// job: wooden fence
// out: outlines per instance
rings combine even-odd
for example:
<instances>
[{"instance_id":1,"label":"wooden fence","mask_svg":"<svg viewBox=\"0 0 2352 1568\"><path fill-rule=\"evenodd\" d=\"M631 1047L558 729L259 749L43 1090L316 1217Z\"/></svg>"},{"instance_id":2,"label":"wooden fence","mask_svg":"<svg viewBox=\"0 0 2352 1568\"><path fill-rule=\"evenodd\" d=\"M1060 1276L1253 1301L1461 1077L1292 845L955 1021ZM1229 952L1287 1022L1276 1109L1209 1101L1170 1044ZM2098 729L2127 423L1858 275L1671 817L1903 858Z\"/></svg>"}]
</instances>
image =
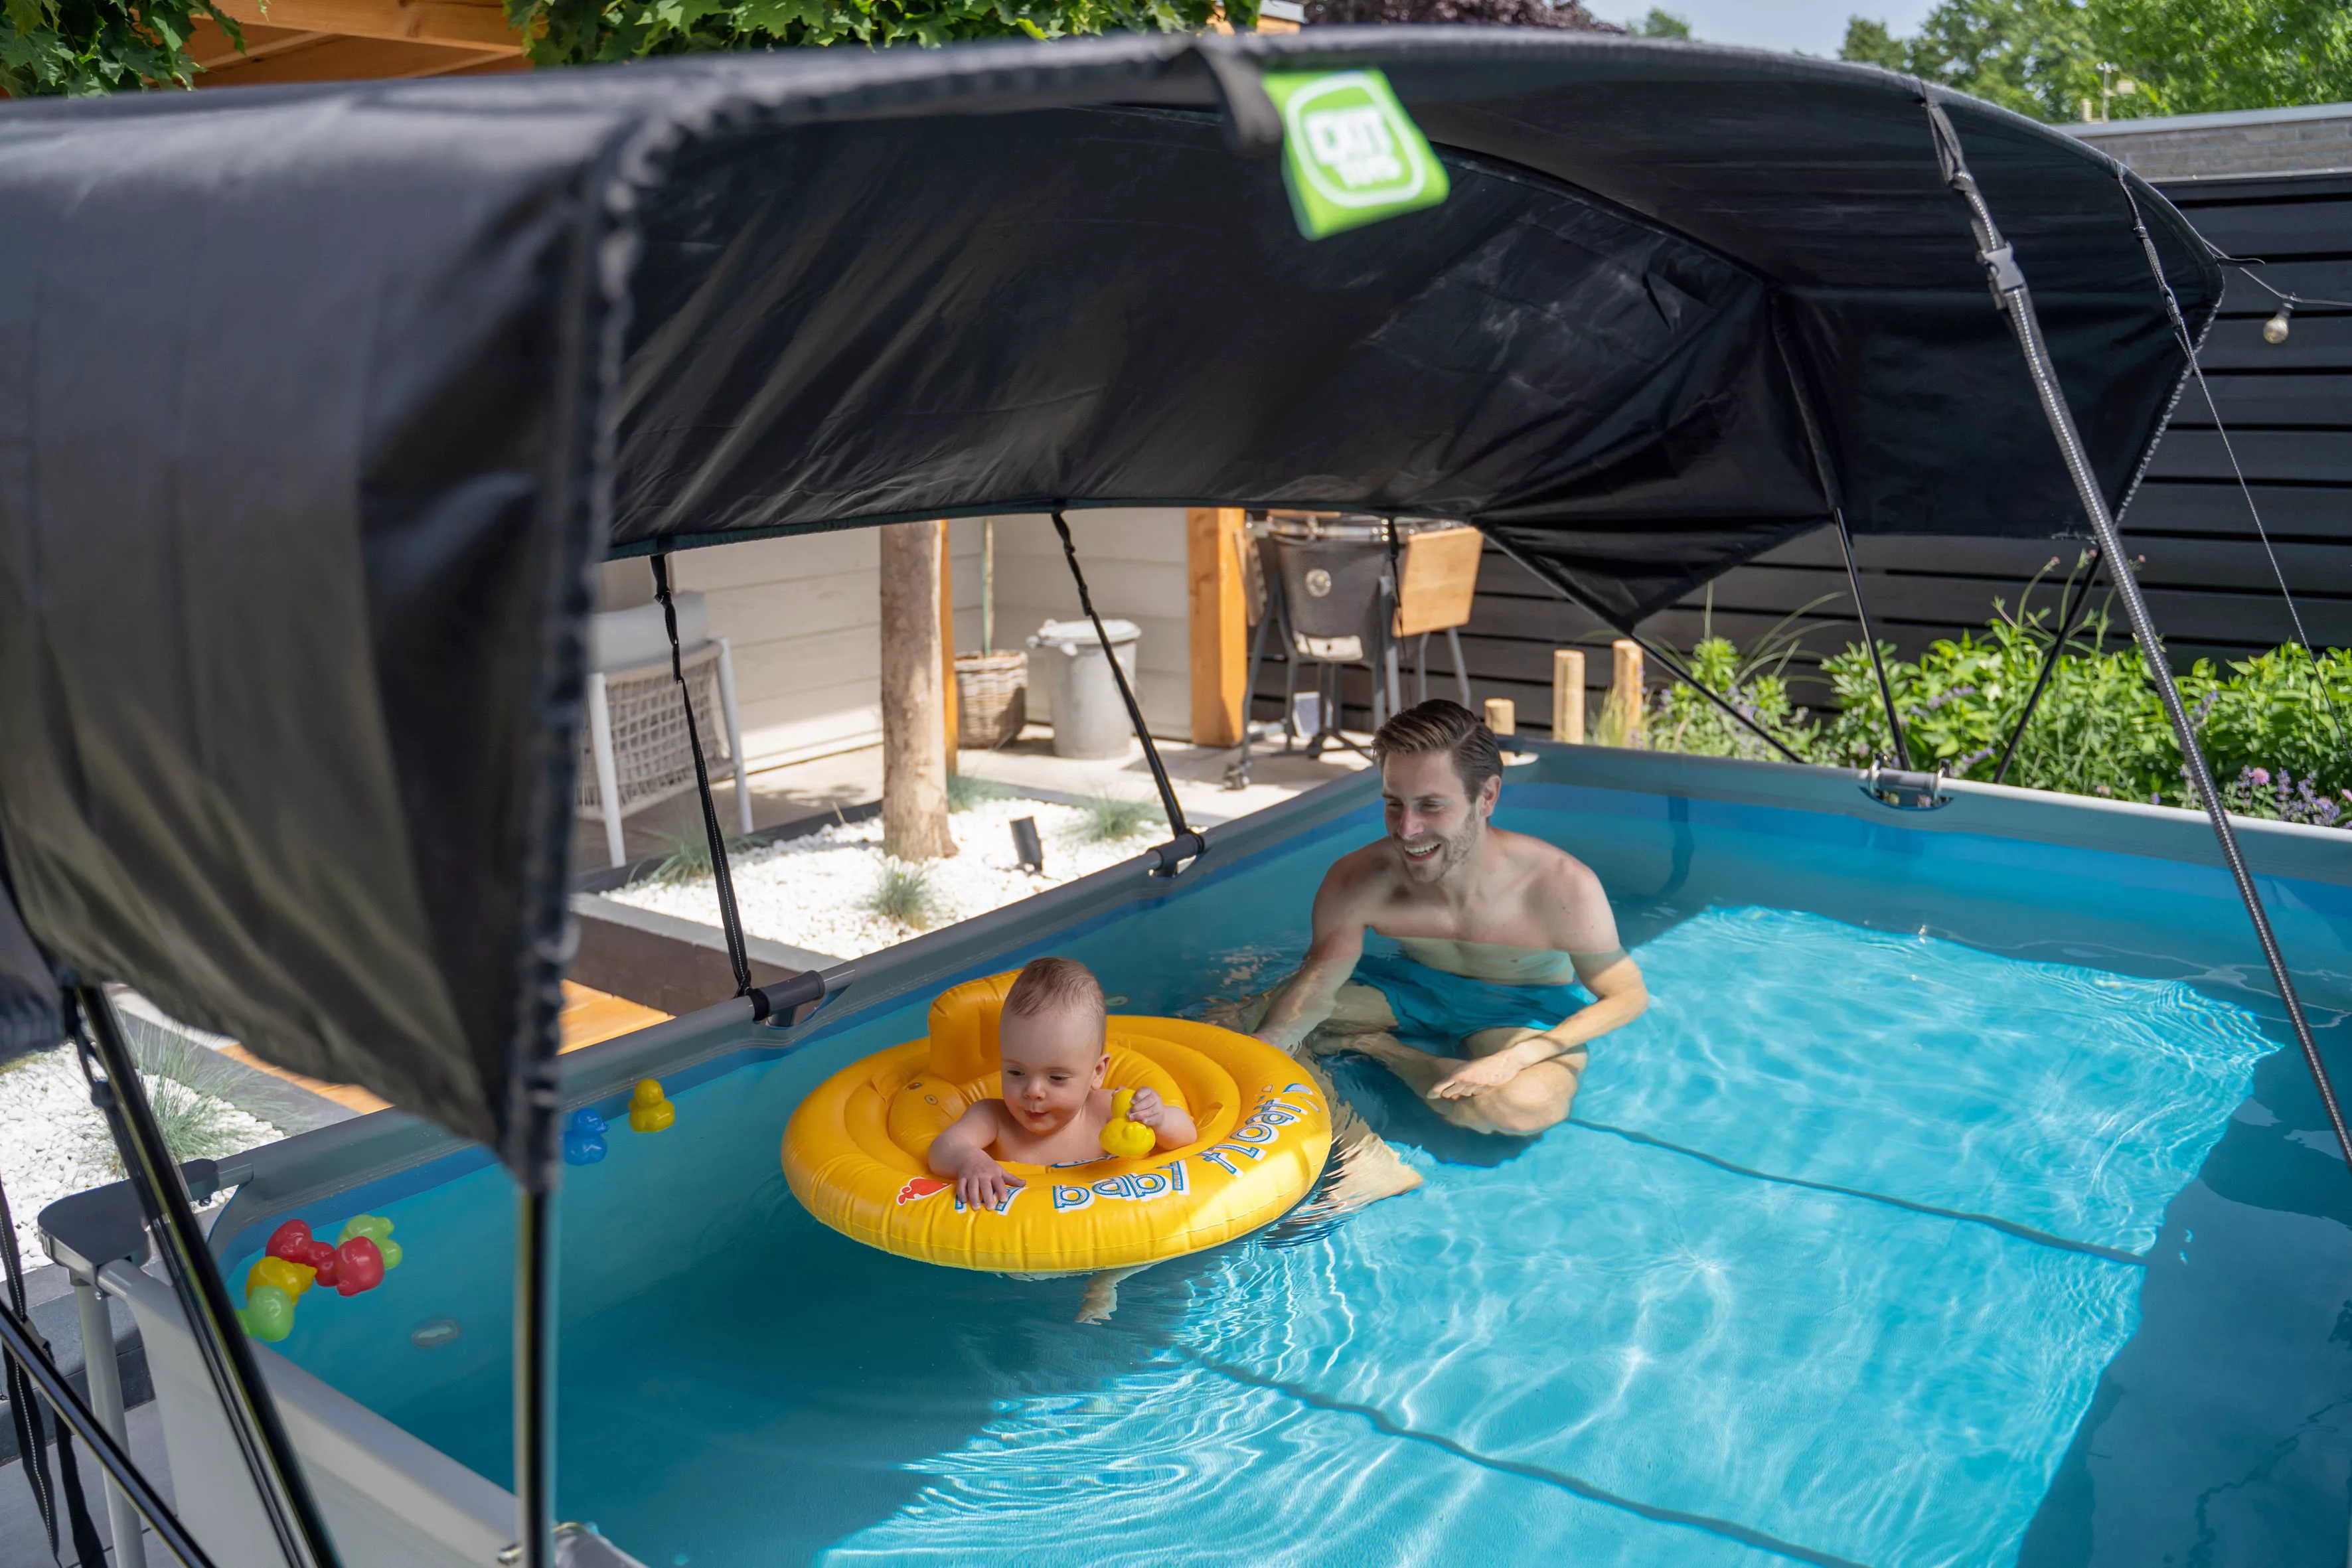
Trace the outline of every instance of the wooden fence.
<instances>
[{"instance_id":1,"label":"wooden fence","mask_svg":"<svg viewBox=\"0 0 2352 1568\"><path fill-rule=\"evenodd\" d=\"M2283 573L2315 647L2352 645L2352 309L2312 308L2295 311L2285 344L2265 343L2260 329L2276 307L2273 298L2232 268L2221 315L2206 338L2200 362L2272 542L2266 552L2231 470L2211 409L2193 384L2180 402L2141 489L2120 521L2174 664L2243 658L2293 638L2278 574ZM2079 542L1911 537L1858 541L1863 589L1879 636L1908 654L1989 620L1998 599L2014 613L2030 581L2055 559L2062 563L2032 602L2054 609L2057 584L2083 547ZM2352 301L2352 174L2183 181L2163 188L2215 246L2233 257L2263 258L2260 275L2278 289L2307 298ZM1747 647L1792 616L1813 658L1860 640L1834 537L1820 531L1768 553L1643 624L1644 635L1685 651L1707 627ZM1549 731L1552 648L1606 646L1612 635L1489 548L1463 646L1475 696L1515 700L1523 731ZM1832 703L1811 658L1790 665L1797 700L1819 708ZM1257 682L1256 717L1277 714L1283 670L1270 662ZM1349 671L1349 725L1369 720L1367 673ZM1450 696L1453 685L1441 638L1433 644L1431 693ZM1593 682L1608 679L1607 657L1586 660Z\"/></svg>"}]
</instances>

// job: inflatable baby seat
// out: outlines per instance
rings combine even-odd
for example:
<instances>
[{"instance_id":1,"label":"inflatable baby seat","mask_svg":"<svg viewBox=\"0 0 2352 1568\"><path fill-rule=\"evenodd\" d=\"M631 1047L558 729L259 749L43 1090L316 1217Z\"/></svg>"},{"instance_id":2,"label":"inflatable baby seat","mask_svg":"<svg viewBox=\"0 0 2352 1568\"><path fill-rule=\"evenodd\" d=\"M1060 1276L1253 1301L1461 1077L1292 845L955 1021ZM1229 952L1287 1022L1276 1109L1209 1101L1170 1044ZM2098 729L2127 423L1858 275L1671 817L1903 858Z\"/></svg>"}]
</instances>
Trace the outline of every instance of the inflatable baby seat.
<instances>
[{"instance_id":1,"label":"inflatable baby seat","mask_svg":"<svg viewBox=\"0 0 2352 1568\"><path fill-rule=\"evenodd\" d=\"M1249 1036L1180 1019L1113 1015L1108 1021L1108 1089L1150 1089L1192 1115L1200 1138L1182 1148L1047 1168L1006 1161L1006 1171L1023 1183L998 1210L970 1210L925 1163L931 1142L975 1100L999 1097L998 1022L1013 972L953 986L931 1005L928 1036L869 1056L832 1075L796 1109L783 1135L782 1163L791 1190L818 1220L853 1238L892 1253L951 1267L1029 1274L1084 1272L1148 1262L1213 1247L1272 1222L1304 1196L1320 1174L1330 1143L1329 1110L1314 1085L1289 1058Z\"/></svg>"}]
</instances>

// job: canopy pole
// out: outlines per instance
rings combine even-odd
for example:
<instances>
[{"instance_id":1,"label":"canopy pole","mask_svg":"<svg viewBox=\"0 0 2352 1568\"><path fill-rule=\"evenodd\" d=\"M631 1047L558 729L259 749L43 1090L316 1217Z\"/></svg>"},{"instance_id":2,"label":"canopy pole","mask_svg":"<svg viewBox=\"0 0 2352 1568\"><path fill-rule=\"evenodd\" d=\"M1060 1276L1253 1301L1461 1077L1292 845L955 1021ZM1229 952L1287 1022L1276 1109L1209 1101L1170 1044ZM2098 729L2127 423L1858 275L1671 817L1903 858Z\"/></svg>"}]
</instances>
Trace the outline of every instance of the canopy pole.
<instances>
[{"instance_id":1,"label":"canopy pole","mask_svg":"<svg viewBox=\"0 0 2352 1568\"><path fill-rule=\"evenodd\" d=\"M2092 590L2099 564L2105 558L2103 551L2095 547L2090 554L2079 610L2074 600L2074 584L2070 582L2062 603L2056 635L2045 656L2032 691L2007 742L1992 783L1999 784L2004 783L2022 737L2067 643L2079 632L2082 623L2087 620Z\"/></svg>"},{"instance_id":2,"label":"canopy pole","mask_svg":"<svg viewBox=\"0 0 2352 1568\"><path fill-rule=\"evenodd\" d=\"M1801 764L1803 761L1787 745L1702 682L1673 653L1643 637L1631 626L1593 602L1591 597L1564 576L1518 550L1507 541L1481 525L1481 531L1505 554L1562 596L1635 643L1677 679L1696 691L1729 717L1779 752L1789 762Z\"/></svg>"},{"instance_id":3,"label":"canopy pole","mask_svg":"<svg viewBox=\"0 0 2352 1568\"><path fill-rule=\"evenodd\" d=\"M1190 828L1130 685L1114 652L1102 620L1092 603L1063 509L1056 507L1051 513L1082 607L1096 628L1101 647L1136 734L1140 742L1171 832L1171 841L1153 850L1160 862L1153 875L1174 876L1179 861L1206 853L1205 838Z\"/></svg>"},{"instance_id":4,"label":"canopy pole","mask_svg":"<svg viewBox=\"0 0 2352 1568\"><path fill-rule=\"evenodd\" d=\"M59 1405L57 1449L59 1474L53 1483L46 1460L47 1437L38 1405L32 1396L35 1365L57 1373L49 1345L30 1319L22 1263L4 1187L0 1184L0 1266L5 1268L6 1302L0 1309L0 1362L6 1368L5 1391L18 1443L22 1472L29 1486L53 1558L58 1548L57 1505L61 1500L68 1517L70 1543L79 1562L89 1563L102 1551L80 1485L71 1441L70 1420ZM89 1381L94 1392L104 1378L112 1349L108 1339L110 1355L86 1354Z\"/></svg>"},{"instance_id":5,"label":"canopy pole","mask_svg":"<svg viewBox=\"0 0 2352 1568\"><path fill-rule=\"evenodd\" d=\"M207 1246L139 1079L137 1068L110 999L98 987L83 985L70 993L79 1021L75 1038L94 1105L105 1114L130 1182L163 1258L182 1311L288 1568L332 1568L340 1560Z\"/></svg>"},{"instance_id":6,"label":"canopy pole","mask_svg":"<svg viewBox=\"0 0 2352 1568\"><path fill-rule=\"evenodd\" d=\"M77 1395L54 1362L42 1352L28 1318L0 1306L0 1348L5 1348L12 1374L24 1377L53 1406L61 1423L84 1438L123 1495L185 1568L213 1568L213 1564L107 1426ZM88 1366L99 1365L98 1351L87 1346ZM98 1558L84 1552L84 1563L96 1563Z\"/></svg>"},{"instance_id":7,"label":"canopy pole","mask_svg":"<svg viewBox=\"0 0 2352 1568\"><path fill-rule=\"evenodd\" d=\"M1842 488L1819 422L1790 342L1780 295L1774 292L1770 317L1774 338L1825 500L1829 506L1857 616L1881 694L1894 748L1893 761L1897 768L1909 768L1912 762L1890 682L1861 587L1850 528L1843 515Z\"/></svg>"},{"instance_id":8,"label":"canopy pole","mask_svg":"<svg viewBox=\"0 0 2352 1568\"><path fill-rule=\"evenodd\" d=\"M1857 616L1882 697L1885 716L1893 741L1893 761L1899 769L1913 765L1881 650L1869 618L1860 583L1850 530L1841 509L1833 509L1833 522Z\"/></svg>"},{"instance_id":9,"label":"canopy pole","mask_svg":"<svg viewBox=\"0 0 2352 1568\"><path fill-rule=\"evenodd\" d=\"M2023 275L1968 168L1958 137L1940 104L1923 87L1921 95L1947 184L1968 205L1979 252L1997 302L2012 324L2044 415L2100 547L2111 563L2122 558L2122 543L2057 379ZM2203 805L2276 984L2285 1011L2321 1100L2348 1172L2352 1170L2352 1138L2283 953L2219 794L2135 574L2112 568L2109 573L2176 734L2193 785Z\"/></svg>"},{"instance_id":10,"label":"canopy pole","mask_svg":"<svg viewBox=\"0 0 2352 1568\"><path fill-rule=\"evenodd\" d=\"M514 1367L512 1384L516 1500L522 1568L558 1568L554 1539L555 1501L557 1226L557 1192L527 1183L519 1188L517 1211Z\"/></svg>"},{"instance_id":11,"label":"canopy pole","mask_svg":"<svg viewBox=\"0 0 2352 1568\"><path fill-rule=\"evenodd\" d=\"M748 955L723 834L715 806L691 691L683 674L681 647L666 552L650 556L656 597L662 607L670 648L674 679L679 689L694 768L700 807L730 966L740 997L751 993Z\"/></svg>"},{"instance_id":12,"label":"canopy pole","mask_svg":"<svg viewBox=\"0 0 2352 1568\"><path fill-rule=\"evenodd\" d=\"M681 649L666 552L650 556L657 599L662 606L671 652L673 674L680 692L696 778L697 789L731 974L737 985L736 996L750 1000L753 1022L761 1022L772 1016L788 1016L801 1005L823 999L825 984L816 970L803 971L764 987L752 985L748 953L723 832L719 825L690 689L683 677ZM541 1219L550 1231L544 1244L551 1248L552 1206ZM524 1236L530 1236L533 1218L524 1215ZM547 1373L551 1391L553 1372L551 1364ZM742 787L739 757L738 787Z\"/></svg>"}]
</instances>

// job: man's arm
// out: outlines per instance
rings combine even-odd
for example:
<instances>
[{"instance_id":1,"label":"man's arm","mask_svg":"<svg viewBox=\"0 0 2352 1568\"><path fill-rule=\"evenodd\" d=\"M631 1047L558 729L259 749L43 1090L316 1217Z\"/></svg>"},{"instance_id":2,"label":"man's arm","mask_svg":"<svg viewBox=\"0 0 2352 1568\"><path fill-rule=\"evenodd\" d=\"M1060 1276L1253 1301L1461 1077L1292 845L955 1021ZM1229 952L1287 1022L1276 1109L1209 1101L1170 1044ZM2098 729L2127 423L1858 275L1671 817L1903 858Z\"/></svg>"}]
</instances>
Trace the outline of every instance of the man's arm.
<instances>
[{"instance_id":1,"label":"man's arm","mask_svg":"<svg viewBox=\"0 0 2352 1568\"><path fill-rule=\"evenodd\" d=\"M1635 963L1621 948L1600 953L1572 952L1570 956L1580 978L1598 999L1552 1027L1497 1052L1465 1063L1431 1089L1430 1099L1457 1098L1507 1083L1527 1068L1576 1051L1590 1040L1628 1024L1646 1011L1649 1000L1644 981Z\"/></svg>"},{"instance_id":2,"label":"man's arm","mask_svg":"<svg viewBox=\"0 0 2352 1568\"><path fill-rule=\"evenodd\" d=\"M1273 1000L1255 1037L1289 1054L1333 1014L1340 988L1349 981L1361 954L1366 922L1360 909L1360 877L1349 856L1332 867L1319 889L1313 907L1311 947L1298 972Z\"/></svg>"},{"instance_id":3,"label":"man's arm","mask_svg":"<svg viewBox=\"0 0 2352 1568\"><path fill-rule=\"evenodd\" d=\"M1457 1068L1430 1090L1431 1099L1457 1098L1507 1083L1524 1068L1576 1051L1591 1039L1630 1023L1646 1010L1649 998L1641 971L1622 948L1606 895L1597 877L1584 865L1563 855L1544 879L1536 910L1548 940L1570 955L1577 975L1597 999L1549 1029Z\"/></svg>"}]
</instances>

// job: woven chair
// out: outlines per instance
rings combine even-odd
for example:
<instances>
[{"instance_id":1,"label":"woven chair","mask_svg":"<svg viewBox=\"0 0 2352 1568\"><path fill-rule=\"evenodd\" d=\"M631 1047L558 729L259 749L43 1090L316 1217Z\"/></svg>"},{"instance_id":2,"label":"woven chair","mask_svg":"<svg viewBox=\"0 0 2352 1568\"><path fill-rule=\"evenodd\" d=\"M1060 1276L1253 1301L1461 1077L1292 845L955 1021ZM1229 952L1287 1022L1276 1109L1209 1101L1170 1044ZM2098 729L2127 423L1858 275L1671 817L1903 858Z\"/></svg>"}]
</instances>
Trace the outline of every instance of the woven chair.
<instances>
[{"instance_id":1,"label":"woven chair","mask_svg":"<svg viewBox=\"0 0 2352 1568\"><path fill-rule=\"evenodd\" d=\"M576 797L580 815L603 823L612 866L626 865L623 824L627 816L696 787L685 710L671 667L667 637L658 604L593 616L590 627L589 724ZM708 765L715 772L722 763L731 764L740 833L752 831L751 808L740 732L734 677L728 640L709 637L702 595L675 594L684 675Z\"/></svg>"}]
</instances>

